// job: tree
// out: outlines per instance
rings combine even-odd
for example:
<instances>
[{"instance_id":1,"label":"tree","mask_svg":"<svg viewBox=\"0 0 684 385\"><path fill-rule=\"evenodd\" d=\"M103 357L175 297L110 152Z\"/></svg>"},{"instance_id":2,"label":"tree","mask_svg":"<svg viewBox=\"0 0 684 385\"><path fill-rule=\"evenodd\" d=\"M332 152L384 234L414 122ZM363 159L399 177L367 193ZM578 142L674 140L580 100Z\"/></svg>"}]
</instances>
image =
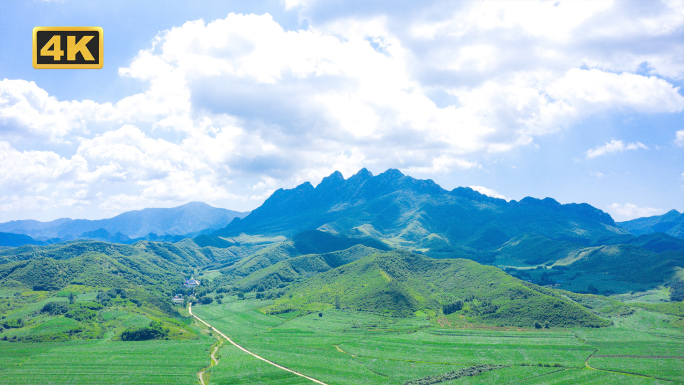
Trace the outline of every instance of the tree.
<instances>
[{"instance_id":1,"label":"tree","mask_svg":"<svg viewBox=\"0 0 684 385\"><path fill-rule=\"evenodd\" d=\"M244 300L245 298L245 296L243 292L238 292L237 295L238 300Z\"/></svg>"},{"instance_id":2,"label":"tree","mask_svg":"<svg viewBox=\"0 0 684 385\"><path fill-rule=\"evenodd\" d=\"M341 296L337 295L335 297L335 307L336 309L340 309L341 308L340 301L340 297Z\"/></svg>"},{"instance_id":3,"label":"tree","mask_svg":"<svg viewBox=\"0 0 684 385\"><path fill-rule=\"evenodd\" d=\"M670 300L674 302L678 302L684 300L684 281L680 280L681 279L676 279L671 283L670 288Z\"/></svg>"},{"instance_id":4,"label":"tree","mask_svg":"<svg viewBox=\"0 0 684 385\"><path fill-rule=\"evenodd\" d=\"M75 298L73 292L70 292L69 297L69 304L74 304Z\"/></svg>"}]
</instances>

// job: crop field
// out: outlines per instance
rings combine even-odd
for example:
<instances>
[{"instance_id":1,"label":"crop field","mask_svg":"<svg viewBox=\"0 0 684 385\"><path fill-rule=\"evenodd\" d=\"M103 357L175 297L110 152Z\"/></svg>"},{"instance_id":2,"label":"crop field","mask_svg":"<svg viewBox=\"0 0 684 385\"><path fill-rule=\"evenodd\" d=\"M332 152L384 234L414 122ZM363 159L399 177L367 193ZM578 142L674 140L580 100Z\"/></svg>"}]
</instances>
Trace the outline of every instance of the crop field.
<instances>
[{"instance_id":1,"label":"crop field","mask_svg":"<svg viewBox=\"0 0 684 385\"><path fill-rule=\"evenodd\" d=\"M676 318L640 310L629 316L614 319L615 326L603 328L488 330L443 328L423 318L395 318L343 310L328 310L290 319L264 314L256 310L269 302L252 300L236 301L233 296L221 304L194 307L193 312L251 351L277 363L330 384L403 384L409 381L483 364L511 366L485 372L479 375L443 382L439 384L481 384L504 383L541 384L659 384L684 382L684 334L670 322ZM302 380L257 360L226 344L220 349L221 363L212 369L211 384L256 383L283 384L298 383Z\"/></svg>"},{"instance_id":2,"label":"crop field","mask_svg":"<svg viewBox=\"0 0 684 385\"><path fill-rule=\"evenodd\" d=\"M203 335L199 340L171 341L142 341L132 342L110 341L73 341L62 343L44 343L40 344L0 342L0 376L3 384L169 384L197 384L197 372L209 363L209 347L213 340Z\"/></svg>"}]
</instances>

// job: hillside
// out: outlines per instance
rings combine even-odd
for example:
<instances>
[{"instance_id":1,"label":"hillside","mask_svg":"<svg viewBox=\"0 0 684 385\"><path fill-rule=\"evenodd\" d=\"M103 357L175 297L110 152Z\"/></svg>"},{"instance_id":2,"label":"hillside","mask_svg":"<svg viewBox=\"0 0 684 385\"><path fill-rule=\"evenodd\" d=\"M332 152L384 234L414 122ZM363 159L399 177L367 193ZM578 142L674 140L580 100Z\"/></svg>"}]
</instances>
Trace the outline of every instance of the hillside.
<instances>
[{"instance_id":1,"label":"hillside","mask_svg":"<svg viewBox=\"0 0 684 385\"><path fill-rule=\"evenodd\" d=\"M305 280L313 276L357 260L372 254L380 250L361 245L356 245L347 249L323 254L313 254L305 255L288 259L258 270L236 282L234 286L245 292L257 289L261 291L284 287L287 285Z\"/></svg>"},{"instance_id":2,"label":"hillside","mask_svg":"<svg viewBox=\"0 0 684 385\"><path fill-rule=\"evenodd\" d=\"M126 243L127 239L146 238L153 241L155 236L195 234L203 230L221 228L235 218L243 217L248 214L214 207L200 202L192 202L173 208L148 208L140 210L126 212L109 219L91 220L63 218L48 222L41 222L33 220L22 220L0 223L0 231L27 235L42 240L53 238L58 238L62 240L70 240L80 238L94 239L120 243Z\"/></svg>"},{"instance_id":3,"label":"hillside","mask_svg":"<svg viewBox=\"0 0 684 385\"><path fill-rule=\"evenodd\" d=\"M273 305L265 308L265 312L276 313L292 311L307 311L338 307L397 316L410 316L419 311L438 315L443 313L446 305L455 305L459 300L462 307L453 313L481 321L501 325L530 326L536 321L549 323L554 326L608 326L611 322L598 317L579 305L558 295L554 297L535 290L535 286L524 283L493 267L481 265L473 261L461 259L450 260L444 259L438 260L406 252L395 251L377 253L317 275L306 281L295 286Z\"/></svg>"},{"instance_id":4,"label":"hillside","mask_svg":"<svg viewBox=\"0 0 684 385\"><path fill-rule=\"evenodd\" d=\"M680 239L684 239L684 213L680 213L676 210L672 210L662 215L639 218L633 220L616 223L621 227L635 235L639 235L658 232L661 232Z\"/></svg>"}]
</instances>

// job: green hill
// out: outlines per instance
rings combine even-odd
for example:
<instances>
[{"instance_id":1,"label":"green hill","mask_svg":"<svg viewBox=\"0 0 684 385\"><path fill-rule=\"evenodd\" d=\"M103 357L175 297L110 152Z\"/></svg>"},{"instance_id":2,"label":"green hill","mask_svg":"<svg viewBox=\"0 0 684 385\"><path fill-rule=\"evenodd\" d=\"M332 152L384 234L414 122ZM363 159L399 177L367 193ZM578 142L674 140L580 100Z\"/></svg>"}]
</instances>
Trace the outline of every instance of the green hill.
<instances>
[{"instance_id":1,"label":"green hill","mask_svg":"<svg viewBox=\"0 0 684 385\"><path fill-rule=\"evenodd\" d=\"M593 314L581 306L561 296L554 297L535 290L535 286L526 284L494 267L481 265L473 261L461 259L434 259L402 251L380 252L314 276L310 279L295 286L273 305L263 308L267 313L279 313L293 311L314 311L335 306L396 316L409 316L421 311L437 315L460 302L462 308L453 313L478 321L502 325L529 326L536 322L547 322L553 326L608 326L610 322Z\"/></svg>"},{"instance_id":2,"label":"green hill","mask_svg":"<svg viewBox=\"0 0 684 385\"><path fill-rule=\"evenodd\" d=\"M372 248L361 245L356 245L344 250L321 254L313 254L296 257L279 262L275 264L259 270L240 280L234 285L243 291L250 291L255 289L268 290L280 287L305 280L315 275L363 258L378 251L377 249Z\"/></svg>"},{"instance_id":3,"label":"green hill","mask_svg":"<svg viewBox=\"0 0 684 385\"><path fill-rule=\"evenodd\" d=\"M675 272L677 267L684 267L684 252L667 251L662 253L657 253L631 245L618 245L614 246L605 246L588 249L582 253L579 259L573 262L570 266L573 270L577 270L599 274L609 274L621 280L630 282L648 284L658 284L670 279Z\"/></svg>"}]
</instances>

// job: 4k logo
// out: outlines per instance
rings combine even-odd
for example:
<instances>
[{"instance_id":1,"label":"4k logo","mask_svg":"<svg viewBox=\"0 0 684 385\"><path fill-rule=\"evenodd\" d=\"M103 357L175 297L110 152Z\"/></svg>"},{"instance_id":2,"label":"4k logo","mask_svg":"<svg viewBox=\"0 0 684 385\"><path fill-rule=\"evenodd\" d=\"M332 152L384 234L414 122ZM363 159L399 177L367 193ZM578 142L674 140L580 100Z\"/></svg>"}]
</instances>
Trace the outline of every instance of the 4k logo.
<instances>
[{"instance_id":1,"label":"4k logo","mask_svg":"<svg viewBox=\"0 0 684 385\"><path fill-rule=\"evenodd\" d=\"M101 27L34 27L33 32L33 67L37 69L99 69L103 67L103 32Z\"/></svg>"}]
</instances>

